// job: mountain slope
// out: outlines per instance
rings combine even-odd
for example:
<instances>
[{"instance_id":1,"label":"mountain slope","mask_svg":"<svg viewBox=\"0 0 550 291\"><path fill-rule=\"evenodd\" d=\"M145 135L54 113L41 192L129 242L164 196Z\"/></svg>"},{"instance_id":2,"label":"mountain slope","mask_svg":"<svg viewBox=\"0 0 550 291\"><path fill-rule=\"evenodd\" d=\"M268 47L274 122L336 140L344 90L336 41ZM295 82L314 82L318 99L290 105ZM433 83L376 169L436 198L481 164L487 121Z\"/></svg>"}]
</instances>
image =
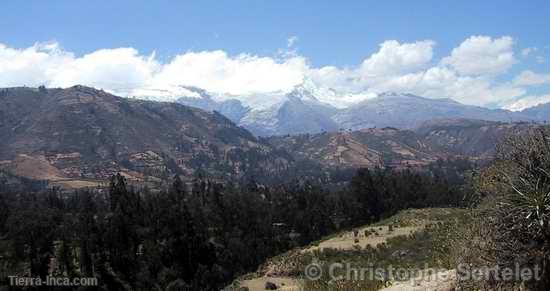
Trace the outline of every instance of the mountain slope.
<instances>
[{"instance_id":1,"label":"mountain slope","mask_svg":"<svg viewBox=\"0 0 550 291\"><path fill-rule=\"evenodd\" d=\"M238 127L224 116L176 104L125 99L91 88L76 86L66 89L42 89L20 88L0 89L0 137L3 141L0 145L0 159L2 167L11 169L19 175L39 179L54 180L77 179L102 180L119 171L136 180L159 179L175 174L192 175L201 170L220 176L237 177L259 171L266 173L281 171L291 162L288 158L275 153L271 147L260 142L246 130Z\"/></svg>"},{"instance_id":2,"label":"mountain slope","mask_svg":"<svg viewBox=\"0 0 550 291\"><path fill-rule=\"evenodd\" d=\"M424 166L441 158L466 158L476 161L487 161L494 155L495 147L499 141L507 135L524 130L533 125L526 123L509 123L462 119L446 119L427 122L414 130L401 130L389 127L365 129L354 131L342 131L330 133L308 134L293 136L275 136L267 139L275 147L286 151L292 154L296 160L315 160L328 167L381 167L390 166L396 168Z\"/></svg>"},{"instance_id":3,"label":"mountain slope","mask_svg":"<svg viewBox=\"0 0 550 291\"><path fill-rule=\"evenodd\" d=\"M484 160L489 159L495 154L495 147L505 136L523 131L535 125L524 122L511 123L499 122L494 122L482 120L462 119L444 119L428 121L414 130L426 143L431 145L433 149L440 152L444 152L450 155L461 156Z\"/></svg>"},{"instance_id":4,"label":"mountain slope","mask_svg":"<svg viewBox=\"0 0 550 291\"><path fill-rule=\"evenodd\" d=\"M414 132L406 130L398 130L394 128L384 128L380 129L365 129L357 131L343 131L331 133L325 133L309 135L271 137L269 140L272 145L293 154L296 159L311 159L321 162L324 166L339 167L377 167L392 166L396 167L425 165L444 155L435 151L418 136Z\"/></svg>"},{"instance_id":5,"label":"mountain slope","mask_svg":"<svg viewBox=\"0 0 550 291\"><path fill-rule=\"evenodd\" d=\"M302 160L304 165L319 165L329 168L366 167L394 167L423 166L440 158L465 157L476 160L488 160L493 154L496 143L507 134L522 130L534 125L525 123L509 123L464 119L448 119L425 122L414 130L401 130L390 127L330 132L335 130L335 125L321 117L334 113L335 109L324 105L304 92L294 92L275 114L282 121L274 125L279 129L300 131L315 128L321 133L279 136L259 140L246 130L237 126L221 114L188 107L178 104L135 100L117 97L102 91L80 86L65 89L44 89L20 88L0 89L0 168L30 179L55 181L71 186L93 186L119 172L136 181L159 182L175 174L190 178L201 172L220 178L271 177L287 173Z\"/></svg>"}]
</instances>

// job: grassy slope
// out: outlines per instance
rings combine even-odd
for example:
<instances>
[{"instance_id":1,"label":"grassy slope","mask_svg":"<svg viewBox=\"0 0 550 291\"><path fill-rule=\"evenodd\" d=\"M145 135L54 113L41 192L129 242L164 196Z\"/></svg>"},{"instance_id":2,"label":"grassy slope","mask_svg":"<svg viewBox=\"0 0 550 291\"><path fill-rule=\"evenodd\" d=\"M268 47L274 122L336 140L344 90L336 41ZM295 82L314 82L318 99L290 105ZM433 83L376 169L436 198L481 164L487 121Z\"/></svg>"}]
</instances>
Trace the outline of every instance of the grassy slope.
<instances>
[{"instance_id":1,"label":"grassy slope","mask_svg":"<svg viewBox=\"0 0 550 291\"><path fill-rule=\"evenodd\" d=\"M305 248L291 251L271 259L254 274L250 274L236 281L235 286L251 286L250 281L256 286L263 286L258 282L277 281L272 278L285 278L287 283L282 288L286 290L327 290L377 290L391 284L392 280L376 278L361 280L330 282L328 276L323 276L320 280L314 281L303 280L305 267L311 263L317 263L325 268L323 274L328 274L328 266L333 263L349 264L354 268L381 267L386 268L390 265L396 268L403 268L425 269L426 267L448 269L452 267L452 243L457 234L456 230L468 220L468 210L445 208L434 208L432 209L418 209L404 210L393 216L370 226L357 228L362 231L366 229L377 230L377 235L373 232L367 236L359 237L360 242L375 237L379 242L382 237L384 242L375 245L371 244L359 243L351 248L341 249L326 249L310 251L304 251L320 245L329 240L337 238L356 240L352 230L334 234ZM417 227L417 231L407 236L394 236L390 234L402 227ZM288 278L292 278L295 289L288 282ZM394 229L389 231L389 225ZM250 288L250 290L264 290Z\"/></svg>"}]
</instances>

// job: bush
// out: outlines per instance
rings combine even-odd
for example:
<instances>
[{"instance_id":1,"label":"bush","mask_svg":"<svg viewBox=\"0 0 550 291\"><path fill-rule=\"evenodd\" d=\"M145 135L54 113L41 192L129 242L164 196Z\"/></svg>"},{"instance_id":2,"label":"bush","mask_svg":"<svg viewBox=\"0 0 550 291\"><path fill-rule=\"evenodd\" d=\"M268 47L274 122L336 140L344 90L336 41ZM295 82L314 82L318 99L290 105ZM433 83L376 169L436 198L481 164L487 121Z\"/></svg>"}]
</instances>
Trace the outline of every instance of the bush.
<instances>
[{"instance_id":1,"label":"bush","mask_svg":"<svg viewBox=\"0 0 550 291\"><path fill-rule=\"evenodd\" d=\"M526 282L484 282L475 288L513 288L524 283L529 290L550 290L550 148L550 129L539 127L530 130L526 133L510 135L497 147L497 158L494 164L484 170L478 179L476 187L483 202L475 213L474 221L465 231L464 239L458 250L464 252L459 256L459 261L478 266L494 266L514 268L518 264L522 267L533 268L537 266L542 268L542 280Z\"/></svg>"}]
</instances>

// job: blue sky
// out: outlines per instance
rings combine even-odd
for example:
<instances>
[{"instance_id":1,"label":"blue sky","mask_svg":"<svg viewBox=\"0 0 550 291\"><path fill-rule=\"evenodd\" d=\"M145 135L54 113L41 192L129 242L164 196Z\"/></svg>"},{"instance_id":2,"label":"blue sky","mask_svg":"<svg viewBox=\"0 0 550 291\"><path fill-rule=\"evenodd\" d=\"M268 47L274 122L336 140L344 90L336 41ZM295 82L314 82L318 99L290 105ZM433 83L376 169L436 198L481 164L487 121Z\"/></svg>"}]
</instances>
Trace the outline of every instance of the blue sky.
<instances>
[{"instance_id":1,"label":"blue sky","mask_svg":"<svg viewBox=\"0 0 550 291\"><path fill-rule=\"evenodd\" d=\"M434 95L445 94L466 103L489 106L505 105L523 98L540 99L550 93L546 80L550 58L550 2L545 1L276 1L80 1L3 1L0 5L0 42L6 48L21 51L43 43L56 43L56 49L72 55L76 59L103 49L132 48L143 58L150 57L153 52L157 70L185 53L223 51L230 61L240 54L261 58L272 58L277 65L297 56L303 58L309 69L333 66L341 70L358 70L362 63L380 50L384 42L396 40L400 45L428 40L432 42L429 60L425 59L412 71L407 68L402 72L383 72L397 76L425 71L440 64L443 58L450 56L453 50L472 37L481 36L490 39L486 45L491 46L495 40L510 36L509 50L515 54L509 65L483 76L451 66L461 76L482 79L493 89L511 82L524 71L535 73L536 85L522 86L523 94L505 93L506 97L482 98L476 101L474 97L461 99L448 90L432 90ZM375 88L372 82L345 84L334 79L327 83L355 94L359 91ZM241 93L222 85L206 88L221 93ZM430 89L419 90L405 86L405 90L430 95ZM257 86L243 93L256 92L263 81L250 80L246 83L257 82ZM2 68L0 68L0 84L13 85L14 80L2 82ZM284 90L292 82L282 81L280 88ZM183 85L198 85L187 79L181 81ZM367 78L371 73L360 77L356 74L349 78ZM392 87L379 85L380 90ZM296 39L289 47L289 39ZM239 76L229 80L246 78Z\"/></svg>"}]
</instances>

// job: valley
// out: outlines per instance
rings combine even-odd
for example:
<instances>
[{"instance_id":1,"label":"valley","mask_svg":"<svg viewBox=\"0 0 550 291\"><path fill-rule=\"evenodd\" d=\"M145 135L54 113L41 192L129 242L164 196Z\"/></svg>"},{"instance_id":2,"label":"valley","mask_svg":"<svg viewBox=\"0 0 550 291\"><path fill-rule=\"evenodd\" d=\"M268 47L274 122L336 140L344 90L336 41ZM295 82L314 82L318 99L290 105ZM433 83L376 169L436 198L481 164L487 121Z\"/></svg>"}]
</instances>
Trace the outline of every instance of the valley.
<instances>
[{"instance_id":1,"label":"valley","mask_svg":"<svg viewBox=\"0 0 550 291\"><path fill-rule=\"evenodd\" d=\"M480 264L479 247L469 247L474 243L485 243L478 231L495 231L482 223L484 214L493 218L492 222L505 218L492 203L502 201L500 189L509 189L505 181L517 174L510 162L520 163L529 160L524 169L547 162L545 143L547 127L540 123L521 121L509 122L467 118L445 118L409 120L410 126L392 127L393 121L378 127L369 122L346 129L339 128L310 110L316 99L305 90L294 91L291 101L302 105L284 105L285 119L297 116L325 124L319 128L305 121L290 134L257 136L216 110L226 108L238 109L238 103L219 105L209 102L207 110L174 103L138 100L116 96L104 91L82 86L64 89L24 88L0 89L0 208L0 258L5 258L10 272L22 274L31 269L46 273L91 275L100 278L105 289L148 290L153 282L166 289L179 286L185 290L419 290L431 289L446 290L479 282L462 281L456 267L463 263ZM420 271L436 268L435 278L427 277L412 281L385 275L380 277L335 279L326 275L335 263L351 267L403 268ZM312 263L323 276L311 279L305 271ZM107 242L108 247L88 248L83 238L93 240L93 247ZM399 100L402 96L386 95L384 102ZM18 245L27 247L28 256L19 252ZM264 132L277 133L262 125ZM50 261L38 261L38 254Z\"/></svg>"}]
</instances>

